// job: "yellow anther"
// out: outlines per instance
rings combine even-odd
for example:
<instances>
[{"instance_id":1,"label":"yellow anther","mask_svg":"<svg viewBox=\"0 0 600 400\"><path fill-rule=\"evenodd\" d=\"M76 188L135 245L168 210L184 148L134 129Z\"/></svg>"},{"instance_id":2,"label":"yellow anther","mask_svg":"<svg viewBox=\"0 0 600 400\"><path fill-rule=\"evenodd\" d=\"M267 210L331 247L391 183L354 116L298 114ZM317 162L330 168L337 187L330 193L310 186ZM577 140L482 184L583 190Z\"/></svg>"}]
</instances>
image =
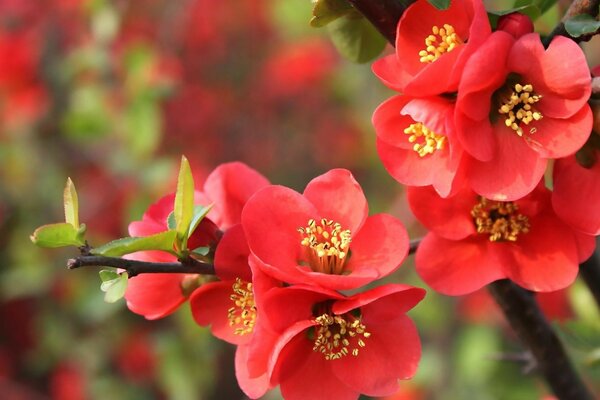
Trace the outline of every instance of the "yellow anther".
<instances>
[{"instance_id":1,"label":"yellow anther","mask_svg":"<svg viewBox=\"0 0 600 400\"><path fill-rule=\"evenodd\" d=\"M522 85L518 83L514 85L514 89L510 96L498 109L499 114L505 115L505 125L515 131L519 136L523 136L523 131L521 124L527 125L534 121L539 121L543 116L540 112L536 110L532 105L540 101L542 96L533 93L533 86L530 84Z\"/></svg>"},{"instance_id":2,"label":"yellow anther","mask_svg":"<svg viewBox=\"0 0 600 400\"><path fill-rule=\"evenodd\" d=\"M314 271L330 274L342 274L351 241L351 234L350 230L344 230L339 223L323 218L318 226L314 220L309 220L307 227L302 227L297 230L303 235L300 244L307 248L306 254L308 263Z\"/></svg>"},{"instance_id":3,"label":"yellow anther","mask_svg":"<svg viewBox=\"0 0 600 400\"><path fill-rule=\"evenodd\" d=\"M356 317L351 314L337 315L333 315L329 311L315 318L317 325L315 328L313 351L323 354L326 360L333 360L341 358L349 354L358 357L359 349L366 346L364 339L371 337L370 333L366 332L366 326L361 322L360 317Z\"/></svg>"},{"instance_id":4,"label":"yellow anther","mask_svg":"<svg viewBox=\"0 0 600 400\"><path fill-rule=\"evenodd\" d=\"M446 137L438 134L430 130L421 123L415 123L404 129L404 134L410 135L408 139L409 143L415 143L413 150L418 153L421 158L429 154L433 154L437 150L443 149L445 145Z\"/></svg>"},{"instance_id":5,"label":"yellow anther","mask_svg":"<svg viewBox=\"0 0 600 400\"><path fill-rule=\"evenodd\" d=\"M252 284L237 277L232 287L232 293L229 298L233 302L234 306L228 309L228 316L229 324L234 330L234 334L239 335L245 335L253 332L256 318L256 308L252 288Z\"/></svg>"},{"instance_id":6,"label":"yellow anther","mask_svg":"<svg viewBox=\"0 0 600 400\"><path fill-rule=\"evenodd\" d=\"M458 35L452 25L444 24L442 28L435 26L432 27L432 33L425 38L425 49L418 52L420 62L425 63L430 63L435 61L445 53L452 51L458 45L464 43Z\"/></svg>"},{"instance_id":7,"label":"yellow anther","mask_svg":"<svg viewBox=\"0 0 600 400\"><path fill-rule=\"evenodd\" d=\"M527 217L519 213L517 204L511 202L491 201L482 197L478 203L473 207L471 213L477 232L481 234L485 234L489 235L489 240L493 242L498 241L507 241L516 242L519 234L524 234L529 232L530 225Z\"/></svg>"}]
</instances>

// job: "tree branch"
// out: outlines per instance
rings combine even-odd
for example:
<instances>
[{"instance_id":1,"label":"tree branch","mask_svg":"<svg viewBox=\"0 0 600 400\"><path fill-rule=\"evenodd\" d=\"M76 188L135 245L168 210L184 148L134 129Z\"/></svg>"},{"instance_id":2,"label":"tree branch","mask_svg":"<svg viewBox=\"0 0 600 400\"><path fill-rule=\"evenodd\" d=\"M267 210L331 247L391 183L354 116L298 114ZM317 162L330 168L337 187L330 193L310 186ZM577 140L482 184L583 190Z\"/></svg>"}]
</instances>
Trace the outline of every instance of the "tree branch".
<instances>
[{"instance_id":1,"label":"tree branch","mask_svg":"<svg viewBox=\"0 0 600 400\"><path fill-rule=\"evenodd\" d=\"M561 400L594 400L592 396L577 374L558 338L545 318L531 293L521 288L508 280L501 280L492 283L487 287L503 311L507 320L519 338L535 357L538 368L553 392Z\"/></svg>"},{"instance_id":2,"label":"tree branch","mask_svg":"<svg viewBox=\"0 0 600 400\"><path fill-rule=\"evenodd\" d=\"M408 254L410 255L415 253L422 240L422 238L416 238L418 239L414 239L410 240L409 245L409 250Z\"/></svg>"},{"instance_id":3,"label":"tree branch","mask_svg":"<svg viewBox=\"0 0 600 400\"><path fill-rule=\"evenodd\" d=\"M600 309L600 261L598 251L596 250L589 259L584 262L580 265L580 275L588 287L596 302Z\"/></svg>"},{"instance_id":4,"label":"tree branch","mask_svg":"<svg viewBox=\"0 0 600 400\"><path fill-rule=\"evenodd\" d=\"M163 263L157 262L149 262L113 257L109 257L93 255L85 255L67 260L67 268L74 269L87 266L100 266L120 268L126 270L129 277L133 277L139 274L146 273L181 273L196 274L215 275L214 265L201 262L194 259L187 259L180 262Z\"/></svg>"},{"instance_id":5,"label":"tree branch","mask_svg":"<svg viewBox=\"0 0 600 400\"><path fill-rule=\"evenodd\" d=\"M596 34L600 33L598 31L591 34L581 36L577 38L571 37L567 32L564 25L565 21L574 16L584 14L588 14L595 18L599 14L600 0L574 0L569 7L560 22L553 30L550 34L543 39L544 47L548 47L553 38L559 35L567 37L577 42L588 41Z\"/></svg>"},{"instance_id":6,"label":"tree branch","mask_svg":"<svg viewBox=\"0 0 600 400\"><path fill-rule=\"evenodd\" d=\"M388 41L393 46L395 46L396 30L400 18L404 12L415 0L381 0L377 1L369 0L348 0L356 9L368 19L371 23Z\"/></svg>"}]
</instances>

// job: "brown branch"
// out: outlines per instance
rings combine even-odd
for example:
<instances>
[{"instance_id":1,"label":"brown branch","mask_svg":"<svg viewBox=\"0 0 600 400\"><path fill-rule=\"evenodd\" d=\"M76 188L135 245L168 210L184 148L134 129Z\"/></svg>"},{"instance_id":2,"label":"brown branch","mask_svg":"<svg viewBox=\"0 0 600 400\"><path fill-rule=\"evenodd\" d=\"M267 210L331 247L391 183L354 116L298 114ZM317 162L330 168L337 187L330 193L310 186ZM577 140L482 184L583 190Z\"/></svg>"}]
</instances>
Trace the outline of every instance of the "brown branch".
<instances>
[{"instance_id":1,"label":"brown branch","mask_svg":"<svg viewBox=\"0 0 600 400\"><path fill-rule=\"evenodd\" d=\"M163 263L157 262L148 262L135 260L131 260L117 257L111 257L92 255L84 255L66 261L68 269L74 269L87 266L93 266L100 267L102 266L120 268L126 270L129 277L133 277L139 274L146 273L180 273L197 274L214 275L215 273L213 264L205 263L190 258L180 262Z\"/></svg>"},{"instance_id":2,"label":"brown branch","mask_svg":"<svg viewBox=\"0 0 600 400\"><path fill-rule=\"evenodd\" d=\"M372 24L388 41L393 46L395 46L396 30L400 18L404 12L415 0L381 0L377 1L369 0L348 0L355 8L369 20Z\"/></svg>"},{"instance_id":3,"label":"brown branch","mask_svg":"<svg viewBox=\"0 0 600 400\"><path fill-rule=\"evenodd\" d=\"M410 255L415 253L422 240L422 238L417 238L419 239L414 239L410 240L409 246L409 250L408 254Z\"/></svg>"},{"instance_id":4,"label":"brown branch","mask_svg":"<svg viewBox=\"0 0 600 400\"><path fill-rule=\"evenodd\" d=\"M580 265L580 276L587 285L599 308L600 308L600 256L596 250L589 259L584 262Z\"/></svg>"},{"instance_id":5,"label":"brown branch","mask_svg":"<svg viewBox=\"0 0 600 400\"><path fill-rule=\"evenodd\" d=\"M559 35L568 37L577 42L587 41L600 32L597 31L593 33L581 36L577 38L571 37L567 32L564 25L565 21L577 15L588 14L595 18L598 16L600 4L600 0L574 0L569 7L560 22L553 30L550 34L543 39L543 43L545 47L548 47L553 38Z\"/></svg>"},{"instance_id":6,"label":"brown branch","mask_svg":"<svg viewBox=\"0 0 600 400\"><path fill-rule=\"evenodd\" d=\"M580 379L569 359L560 341L544 316L531 293L521 288L508 280L501 280L492 283L487 287L503 311L507 320L521 341L531 352L535 358L539 372L543 375L547 383L559 400L593 400L594 398Z\"/></svg>"}]
</instances>

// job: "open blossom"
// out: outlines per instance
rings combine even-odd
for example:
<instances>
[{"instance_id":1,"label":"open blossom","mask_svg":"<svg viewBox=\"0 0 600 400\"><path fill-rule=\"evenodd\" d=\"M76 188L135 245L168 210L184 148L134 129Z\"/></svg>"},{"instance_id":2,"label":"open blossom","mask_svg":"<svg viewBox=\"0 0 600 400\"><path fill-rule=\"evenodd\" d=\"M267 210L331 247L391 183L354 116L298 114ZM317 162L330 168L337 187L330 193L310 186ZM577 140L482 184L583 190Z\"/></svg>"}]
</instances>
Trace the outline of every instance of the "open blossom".
<instances>
[{"instance_id":1,"label":"open blossom","mask_svg":"<svg viewBox=\"0 0 600 400\"><path fill-rule=\"evenodd\" d=\"M380 159L387 170L396 180L405 185L418 186L432 185L441 196L445 197L449 195L453 187L460 186L460 179L455 179L462 156L462 148L454 136L453 119L454 109L453 102L442 97L414 98L408 96L398 95L387 100L376 109L373 115L373 122L377 135L377 149Z\"/></svg>"},{"instance_id":2,"label":"open blossom","mask_svg":"<svg viewBox=\"0 0 600 400\"><path fill-rule=\"evenodd\" d=\"M452 197L443 200L430 188L409 188L408 193L409 204L414 214L430 231L419 245L415 260L417 272L425 282L435 290L448 295L461 295L473 292L496 280L508 278L526 289L543 292L559 290L570 285L577 276L579 263L588 258L595 248L594 238L571 229L554 214L550 202L550 193L541 183L530 195L512 202L503 202L486 199L469 190L462 190Z\"/></svg>"},{"instance_id":3,"label":"open blossom","mask_svg":"<svg viewBox=\"0 0 600 400\"><path fill-rule=\"evenodd\" d=\"M526 34L517 39L512 34L497 30L476 50L465 67L459 86L455 116L456 135L468 156L465 167L467 180L474 191L485 197L496 200L508 201L518 199L533 190L543 175L549 158L559 158L571 155L584 144L590 133L592 125L592 114L587 101L591 93L590 75L583 52L574 41L561 36L555 38L545 50L537 34Z\"/></svg>"},{"instance_id":4,"label":"open blossom","mask_svg":"<svg viewBox=\"0 0 600 400\"><path fill-rule=\"evenodd\" d=\"M401 222L386 213L368 217L368 206L362 189L348 170L334 169L312 180L302 194L281 186L270 186L256 193L247 203L242 213L242 223L251 251L259 261L260 268L267 274L281 281L291 283L309 283L332 289L341 290L359 287L389 274L399 266L408 253L408 236Z\"/></svg>"},{"instance_id":5,"label":"open blossom","mask_svg":"<svg viewBox=\"0 0 600 400\"><path fill-rule=\"evenodd\" d=\"M267 292L261 304L261 325L266 325L270 335L256 335L250 346L250 353L267 359L271 386L280 385L282 396L288 400L357 399L361 393L373 396L383 396L395 393L399 389L398 380L411 378L416 371L421 352L418 334L414 325L405 313L416 305L425 295L425 290L403 285L392 284L382 286L348 297L332 291L314 286L299 285L283 288L274 288Z\"/></svg>"},{"instance_id":6,"label":"open blossom","mask_svg":"<svg viewBox=\"0 0 600 400\"><path fill-rule=\"evenodd\" d=\"M195 194L195 204L213 205L211 210L188 241L188 249L200 247L215 247L222 233L240 222L241 211L248 198L258 190L268 184L268 180L254 170L239 162L220 165L208 176L202 191ZM162 318L176 310L200 284L197 274L178 274L161 273L159 274L141 274L130 279L125 296L129 309L150 319ZM173 210L175 194L166 196L150 207L141 220L130 224L129 230L130 236L146 236L168 230L168 216ZM176 261L176 257L168 253L159 251L145 251L132 254L129 258L146 261L167 262Z\"/></svg>"},{"instance_id":7,"label":"open blossom","mask_svg":"<svg viewBox=\"0 0 600 400\"><path fill-rule=\"evenodd\" d=\"M453 0L447 10L438 10L426 0L417 0L403 14L398 24L395 48L395 54L383 58L373 63L373 72L390 88L412 96L427 96L456 91L461 74L467 60L473 52L490 35L491 29L482 0Z\"/></svg>"}]
</instances>

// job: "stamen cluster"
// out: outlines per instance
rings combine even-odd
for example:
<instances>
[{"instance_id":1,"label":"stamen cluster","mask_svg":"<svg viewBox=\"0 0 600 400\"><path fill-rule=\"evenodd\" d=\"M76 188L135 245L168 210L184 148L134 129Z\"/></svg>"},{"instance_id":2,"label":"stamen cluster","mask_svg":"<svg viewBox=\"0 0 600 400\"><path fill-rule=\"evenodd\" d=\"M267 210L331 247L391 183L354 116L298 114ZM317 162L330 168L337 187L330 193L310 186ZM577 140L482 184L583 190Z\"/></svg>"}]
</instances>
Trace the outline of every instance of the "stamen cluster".
<instances>
[{"instance_id":1,"label":"stamen cluster","mask_svg":"<svg viewBox=\"0 0 600 400\"><path fill-rule=\"evenodd\" d=\"M351 241L351 234L350 230L344 230L339 223L323 218L318 225L314 219L310 219L307 226L297 229L302 235L301 245L308 248L307 254L308 262L312 269L317 272L321 272L329 274L342 274Z\"/></svg>"},{"instance_id":2,"label":"stamen cluster","mask_svg":"<svg viewBox=\"0 0 600 400\"><path fill-rule=\"evenodd\" d=\"M446 142L446 137L438 134L430 130L422 123L418 122L412 124L403 130L405 134L410 135L408 139L410 143L414 143L413 148L414 151L418 153L421 158L429 154L433 154L434 152L443 148ZM415 143L419 140L420 140L420 143Z\"/></svg>"},{"instance_id":3,"label":"stamen cluster","mask_svg":"<svg viewBox=\"0 0 600 400\"><path fill-rule=\"evenodd\" d=\"M365 347L364 339L370 338L371 334L366 331L366 326L362 324L360 319L355 317L350 314L340 315L333 315L329 313L324 313L314 319L319 325L316 327L313 351L319 352L323 354L326 360L334 360L349 355L358 356L360 348Z\"/></svg>"},{"instance_id":4,"label":"stamen cluster","mask_svg":"<svg viewBox=\"0 0 600 400\"><path fill-rule=\"evenodd\" d=\"M509 98L505 100L503 104L498 110L499 113L508 116L505 120L505 125L515 131L519 136L523 136L523 130L520 125L521 123L528 125L533 121L537 121L542 118L542 114L531 106L541 100L542 96L533 94L533 86L530 84L522 85L518 83L514 85L514 89ZM535 133L533 129L530 133Z\"/></svg>"},{"instance_id":5,"label":"stamen cluster","mask_svg":"<svg viewBox=\"0 0 600 400\"><path fill-rule=\"evenodd\" d=\"M426 37L425 40L426 48L418 53L420 57L420 62L425 63L431 63L435 61L443 54L451 51L458 45L463 43L463 42L456 32L453 26L449 24L444 24L442 28L435 26L432 27L432 34Z\"/></svg>"},{"instance_id":6,"label":"stamen cluster","mask_svg":"<svg viewBox=\"0 0 600 400\"><path fill-rule=\"evenodd\" d=\"M509 202L491 201L482 197L479 202L472 209L471 214L478 233L483 234L489 234L489 240L493 242L500 241L509 241L513 242L517 241L519 234L529 232L530 225L527 217L517 212L519 207L513 202Z\"/></svg>"},{"instance_id":7,"label":"stamen cluster","mask_svg":"<svg viewBox=\"0 0 600 400\"><path fill-rule=\"evenodd\" d=\"M230 295L230 299L234 304L234 306L228 309L228 314L229 326L234 327L234 333L237 335L244 335L252 333L255 326L257 309L256 309L252 287L253 286L251 282L247 282L237 277L232 286L232 294Z\"/></svg>"}]
</instances>

